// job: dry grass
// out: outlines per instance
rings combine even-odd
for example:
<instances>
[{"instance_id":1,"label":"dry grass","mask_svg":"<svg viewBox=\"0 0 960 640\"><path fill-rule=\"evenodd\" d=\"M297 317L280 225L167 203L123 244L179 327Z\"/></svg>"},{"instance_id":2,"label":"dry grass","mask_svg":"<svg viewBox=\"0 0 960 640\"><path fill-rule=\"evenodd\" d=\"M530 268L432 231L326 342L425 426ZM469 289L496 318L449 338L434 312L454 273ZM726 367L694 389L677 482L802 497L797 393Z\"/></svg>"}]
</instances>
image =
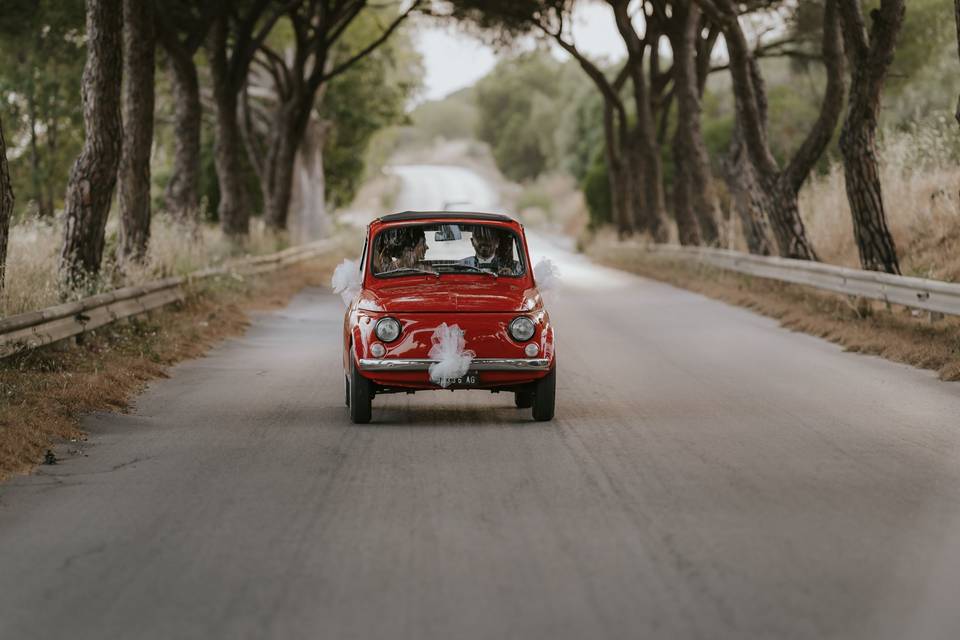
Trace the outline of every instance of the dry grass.
<instances>
[{"instance_id":1,"label":"dry grass","mask_svg":"<svg viewBox=\"0 0 960 640\"><path fill-rule=\"evenodd\" d=\"M907 133L888 133L881 151L881 177L888 222L898 248L903 274L949 281L960 281L960 170L949 143L955 136L955 123L951 123L949 132L934 127ZM827 175L813 180L800 193L800 207L814 246L825 262L858 268L859 262L845 190L842 166L834 165Z\"/></svg>"},{"instance_id":2,"label":"dry grass","mask_svg":"<svg viewBox=\"0 0 960 640\"><path fill-rule=\"evenodd\" d=\"M932 322L925 316L918 316L899 306L889 310L881 303L853 302L846 297L799 286L717 269L674 258L641 252L606 242L592 244L589 252L598 262L671 284L753 310L778 320L787 328L811 334L841 345L849 351L870 354L934 371L944 380L960 380L960 318L951 318Z\"/></svg>"},{"instance_id":3,"label":"dry grass","mask_svg":"<svg viewBox=\"0 0 960 640\"><path fill-rule=\"evenodd\" d=\"M227 239L215 226L205 226L194 231L177 224L161 213L154 218L149 252L146 264L121 271L112 259L112 251L116 245L117 231L113 220L107 231L107 257L100 279L90 285L90 293L132 284L138 284L171 275L179 275L220 263L229 258L246 254L261 254L280 250L286 246L286 239L266 231L261 221L254 220L249 238L241 246ZM6 287L0 294L0 318L50 306L59 302L56 271L62 235L62 222L31 219L11 227L7 263Z\"/></svg>"},{"instance_id":4,"label":"dry grass","mask_svg":"<svg viewBox=\"0 0 960 640\"><path fill-rule=\"evenodd\" d=\"M142 318L102 328L85 336L81 344L61 350L55 346L37 350L0 362L0 479L28 471L41 461L46 450L56 441L80 441L84 437L79 427L79 418L88 412L124 410L130 398L141 390L149 380L164 376L167 367L179 361L200 356L215 342L242 332L248 324L246 311L281 307L304 286L327 286L333 269L348 251L340 250L313 261L252 279L223 278L209 285L202 291L194 291L182 305L168 307Z\"/></svg>"},{"instance_id":5,"label":"dry grass","mask_svg":"<svg viewBox=\"0 0 960 640\"><path fill-rule=\"evenodd\" d=\"M581 245L598 261L748 308L779 320L784 326L831 340L851 351L866 353L936 371L943 380L960 380L960 318L948 318L932 324L926 315L918 315L903 307L886 308L881 302L853 301L844 296L712 268L662 255L638 252L617 243L615 235L610 231L594 235ZM955 122L946 120L911 132L887 132L881 150L881 176L888 221L900 255L904 274L948 281L960 281L960 168L956 160ZM800 194L800 209L813 243L824 262L847 266L860 267L845 190L842 166L836 165L826 175L812 179ZM730 238L729 246L744 251L740 238Z\"/></svg>"}]
</instances>

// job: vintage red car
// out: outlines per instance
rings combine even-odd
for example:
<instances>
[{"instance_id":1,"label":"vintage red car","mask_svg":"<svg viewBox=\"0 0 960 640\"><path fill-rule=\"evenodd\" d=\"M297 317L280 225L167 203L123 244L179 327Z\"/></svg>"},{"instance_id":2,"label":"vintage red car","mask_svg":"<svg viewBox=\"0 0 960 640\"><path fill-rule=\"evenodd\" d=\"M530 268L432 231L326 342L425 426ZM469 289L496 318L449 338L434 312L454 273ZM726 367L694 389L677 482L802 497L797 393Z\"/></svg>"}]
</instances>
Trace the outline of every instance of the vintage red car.
<instances>
[{"instance_id":1,"label":"vintage red car","mask_svg":"<svg viewBox=\"0 0 960 640\"><path fill-rule=\"evenodd\" d=\"M405 212L382 216L369 225L359 266L351 269L357 279L354 289L345 298L348 302L343 335L343 361L347 404L354 423L370 422L373 397L382 394L447 389L472 389L513 393L517 408L532 408L533 419L546 422L554 417L556 373L554 332L534 276L522 225L506 215L489 213L439 212Z\"/></svg>"}]
</instances>

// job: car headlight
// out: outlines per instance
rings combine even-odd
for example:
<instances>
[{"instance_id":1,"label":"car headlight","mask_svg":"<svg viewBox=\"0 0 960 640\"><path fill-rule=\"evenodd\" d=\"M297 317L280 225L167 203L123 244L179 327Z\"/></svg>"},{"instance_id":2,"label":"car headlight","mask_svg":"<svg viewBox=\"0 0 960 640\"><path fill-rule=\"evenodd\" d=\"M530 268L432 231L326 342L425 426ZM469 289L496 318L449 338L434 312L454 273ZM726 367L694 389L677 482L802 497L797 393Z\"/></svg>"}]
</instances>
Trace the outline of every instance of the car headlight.
<instances>
[{"instance_id":1,"label":"car headlight","mask_svg":"<svg viewBox=\"0 0 960 640\"><path fill-rule=\"evenodd\" d=\"M512 320L509 326L509 330L510 334L516 341L523 342L532 338L535 332L535 324L531 319L525 316L519 316Z\"/></svg>"},{"instance_id":2,"label":"car headlight","mask_svg":"<svg viewBox=\"0 0 960 640\"><path fill-rule=\"evenodd\" d=\"M399 337L401 330L400 324L395 318L386 317L380 319L375 326L375 334L383 342L389 343L395 340Z\"/></svg>"}]
</instances>

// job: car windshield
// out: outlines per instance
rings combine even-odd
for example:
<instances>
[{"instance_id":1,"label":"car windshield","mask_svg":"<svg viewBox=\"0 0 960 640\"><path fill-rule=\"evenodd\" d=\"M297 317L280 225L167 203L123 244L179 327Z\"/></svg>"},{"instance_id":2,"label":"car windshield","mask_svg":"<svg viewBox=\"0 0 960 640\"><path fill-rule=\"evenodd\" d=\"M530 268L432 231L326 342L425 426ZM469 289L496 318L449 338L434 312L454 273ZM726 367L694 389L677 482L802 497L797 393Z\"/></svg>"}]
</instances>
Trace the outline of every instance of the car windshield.
<instances>
[{"instance_id":1,"label":"car windshield","mask_svg":"<svg viewBox=\"0 0 960 640\"><path fill-rule=\"evenodd\" d=\"M493 277L518 277L525 274L524 255L517 234L506 228L482 224L437 224L415 224L391 227L380 232L375 238L371 255L371 266L374 275L381 277L427 274L439 277L445 274L475 274Z\"/></svg>"}]
</instances>

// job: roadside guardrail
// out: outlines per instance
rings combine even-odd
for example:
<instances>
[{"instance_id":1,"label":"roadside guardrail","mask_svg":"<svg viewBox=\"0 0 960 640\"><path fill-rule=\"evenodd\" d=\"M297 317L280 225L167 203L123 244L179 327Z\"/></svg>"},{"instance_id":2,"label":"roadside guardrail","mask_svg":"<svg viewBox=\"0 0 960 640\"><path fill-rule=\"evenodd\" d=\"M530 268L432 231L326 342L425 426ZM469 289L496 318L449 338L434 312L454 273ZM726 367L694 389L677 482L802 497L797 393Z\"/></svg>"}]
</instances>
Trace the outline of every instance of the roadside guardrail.
<instances>
[{"instance_id":1,"label":"roadside guardrail","mask_svg":"<svg viewBox=\"0 0 960 640\"><path fill-rule=\"evenodd\" d=\"M184 299L184 287L212 277L234 274L245 276L274 271L289 265L314 258L330 250L335 241L327 239L266 255L247 258L204 269L179 277L171 277L145 284L121 288L75 301L0 319L0 359L25 351L73 337L122 319L138 315Z\"/></svg>"},{"instance_id":2,"label":"roadside guardrail","mask_svg":"<svg viewBox=\"0 0 960 640\"><path fill-rule=\"evenodd\" d=\"M748 254L731 250L673 245L652 245L641 248L649 252L693 260L715 267L769 279L809 286L838 293L872 299L937 313L960 316L960 284L849 268L809 261Z\"/></svg>"}]
</instances>

